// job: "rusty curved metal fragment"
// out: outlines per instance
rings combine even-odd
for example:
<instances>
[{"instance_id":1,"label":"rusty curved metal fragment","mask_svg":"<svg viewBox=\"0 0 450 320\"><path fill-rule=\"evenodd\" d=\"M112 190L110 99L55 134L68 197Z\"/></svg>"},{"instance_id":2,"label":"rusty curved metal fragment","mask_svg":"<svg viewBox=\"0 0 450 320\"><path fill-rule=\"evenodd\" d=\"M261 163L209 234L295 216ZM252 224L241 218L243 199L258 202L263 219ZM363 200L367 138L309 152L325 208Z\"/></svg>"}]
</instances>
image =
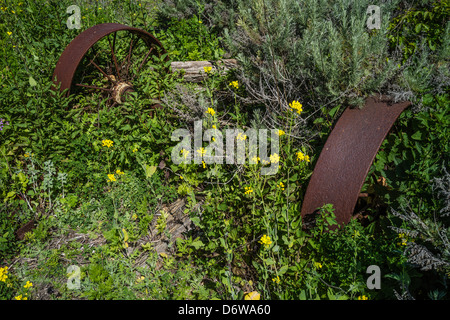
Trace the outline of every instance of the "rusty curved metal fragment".
<instances>
[{"instance_id":1,"label":"rusty curved metal fragment","mask_svg":"<svg viewBox=\"0 0 450 320\"><path fill-rule=\"evenodd\" d=\"M398 117L411 103L409 101L393 104L382 97L371 97L366 100L365 105L362 109L347 108L340 117L327 140L315 166L306 191L301 211L302 219L306 221L311 220L318 208L329 203L333 204L338 224L345 224L350 221L360 192L372 163L384 139Z\"/></svg>"},{"instance_id":2,"label":"rusty curved metal fragment","mask_svg":"<svg viewBox=\"0 0 450 320\"><path fill-rule=\"evenodd\" d=\"M145 42L149 46L154 45L161 48L161 54L167 53L159 41L151 34L143 30L116 23L106 23L102 24L96 25L83 31L72 40L62 53L56 65L52 78L55 85L61 83L60 92L68 88L67 95L70 95L70 88L72 84L72 80L75 74L76 70L82 59L91 47L98 41L104 37L114 32L121 31L127 31L139 35Z\"/></svg>"}]
</instances>

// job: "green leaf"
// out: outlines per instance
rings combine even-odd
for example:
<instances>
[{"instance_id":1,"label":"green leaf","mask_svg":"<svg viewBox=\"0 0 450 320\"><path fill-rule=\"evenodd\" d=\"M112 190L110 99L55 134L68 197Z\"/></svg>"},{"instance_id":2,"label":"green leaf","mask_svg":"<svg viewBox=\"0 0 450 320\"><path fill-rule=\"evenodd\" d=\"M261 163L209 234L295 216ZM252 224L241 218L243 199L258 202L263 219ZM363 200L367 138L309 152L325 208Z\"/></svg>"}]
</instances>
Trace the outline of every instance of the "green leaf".
<instances>
[{"instance_id":1,"label":"green leaf","mask_svg":"<svg viewBox=\"0 0 450 320\"><path fill-rule=\"evenodd\" d=\"M334 116L339 109L340 107L340 105L337 106L333 108L329 111L329 115L332 117L334 117Z\"/></svg>"},{"instance_id":2,"label":"green leaf","mask_svg":"<svg viewBox=\"0 0 450 320\"><path fill-rule=\"evenodd\" d=\"M199 248L204 246L204 244L201 240L197 240L193 242L192 241L191 246L192 246L196 249L198 250Z\"/></svg>"},{"instance_id":3,"label":"green leaf","mask_svg":"<svg viewBox=\"0 0 450 320\"><path fill-rule=\"evenodd\" d=\"M415 32L418 33L421 31L422 25L423 24L418 23L420 24L417 24L415 28Z\"/></svg>"},{"instance_id":4,"label":"green leaf","mask_svg":"<svg viewBox=\"0 0 450 320\"><path fill-rule=\"evenodd\" d=\"M287 271L289 267L286 265L284 266L282 266L278 271L278 275L282 275Z\"/></svg>"},{"instance_id":5,"label":"green leaf","mask_svg":"<svg viewBox=\"0 0 450 320\"><path fill-rule=\"evenodd\" d=\"M305 290L302 290L300 293L299 300L307 300L306 294Z\"/></svg>"},{"instance_id":6,"label":"green leaf","mask_svg":"<svg viewBox=\"0 0 450 320\"><path fill-rule=\"evenodd\" d=\"M420 131L418 131L414 133L411 137L412 139L417 140L422 140L422 132Z\"/></svg>"},{"instance_id":7,"label":"green leaf","mask_svg":"<svg viewBox=\"0 0 450 320\"><path fill-rule=\"evenodd\" d=\"M31 75L29 78L29 83L31 87L35 87L37 84L37 83L33 77Z\"/></svg>"},{"instance_id":8,"label":"green leaf","mask_svg":"<svg viewBox=\"0 0 450 320\"><path fill-rule=\"evenodd\" d=\"M153 166L145 165L145 173L147 178L150 178L156 171L157 167L155 166Z\"/></svg>"}]
</instances>

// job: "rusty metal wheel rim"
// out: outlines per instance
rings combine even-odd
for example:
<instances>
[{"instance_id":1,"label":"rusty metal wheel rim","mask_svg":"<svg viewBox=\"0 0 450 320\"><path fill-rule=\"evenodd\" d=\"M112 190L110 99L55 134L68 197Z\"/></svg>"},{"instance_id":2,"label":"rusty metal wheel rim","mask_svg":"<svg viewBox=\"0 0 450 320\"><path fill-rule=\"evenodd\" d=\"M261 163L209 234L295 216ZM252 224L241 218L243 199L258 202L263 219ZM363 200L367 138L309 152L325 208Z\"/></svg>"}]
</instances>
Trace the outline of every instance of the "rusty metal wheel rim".
<instances>
[{"instance_id":1,"label":"rusty metal wheel rim","mask_svg":"<svg viewBox=\"0 0 450 320\"><path fill-rule=\"evenodd\" d=\"M56 65L53 75L54 90L60 85L59 91L67 90L66 95L77 93L86 93L93 92L100 93L111 106L122 103L125 99L127 94L135 90L134 85L139 75L151 64L152 58L166 55L164 61L168 61L167 53L160 42L152 35L144 30L115 23L107 23L94 26L82 32L70 42L61 55Z\"/></svg>"},{"instance_id":2,"label":"rusty metal wheel rim","mask_svg":"<svg viewBox=\"0 0 450 320\"><path fill-rule=\"evenodd\" d=\"M318 159L308 185L302 205L301 213L305 227L314 224L314 216L318 209L326 204L333 204L337 221L340 225L348 223L351 219L361 190L370 168L383 141L398 117L411 103L408 101L392 104L387 97L375 96L367 99L365 105L362 109L355 109L347 108L341 116L330 134Z\"/></svg>"}]
</instances>

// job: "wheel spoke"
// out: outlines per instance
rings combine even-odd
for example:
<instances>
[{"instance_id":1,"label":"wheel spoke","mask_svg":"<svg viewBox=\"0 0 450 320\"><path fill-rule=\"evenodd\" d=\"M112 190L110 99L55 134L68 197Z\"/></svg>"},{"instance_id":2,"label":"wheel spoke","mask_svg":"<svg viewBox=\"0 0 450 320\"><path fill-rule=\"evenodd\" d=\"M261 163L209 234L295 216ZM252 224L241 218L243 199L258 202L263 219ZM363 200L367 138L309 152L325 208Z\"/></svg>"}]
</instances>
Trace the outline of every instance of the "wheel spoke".
<instances>
[{"instance_id":1,"label":"wheel spoke","mask_svg":"<svg viewBox=\"0 0 450 320\"><path fill-rule=\"evenodd\" d=\"M118 65L117 60L115 54L115 48L116 34L117 34L115 31L114 36L113 43L112 45L108 34L108 41L111 51L111 53L113 60L116 71L118 81L119 79L120 81L120 74Z\"/></svg>"},{"instance_id":2,"label":"wheel spoke","mask_svg":"<svg viewBox=\"0 0 450 320\"><path fill-rule=\"evenodd\" d=\"M133 76L131 80L131 81L134 80L134 79L137 75L142 67L145 63L148 57L153 50L153 47L151 47L149 51L148 51L139 67L135 74Z\"/></svg>"},{"instance_id":3,"label":"wheel spoke","mask_svg":"<svg viewBox=\"0 0 450 320\"><path fill-rule=\"evenodd\" d=\"M116 83L116 81L115 81L104 71L92 60L89 62L92 63L94 66L95 67L107 78L113 83Z\"/></svg>"},{"instance_id":4,"label":"wheel spoke","mask_svg":"<svg viewBox=\"0 0 450 320\"><path fill-rule=\"evenodd\" d=\"M98 87L96 86L86 85L78 83L74 85L78 86L88 88L99 90L107 91L111 92L113 90L106 88Z\"/></svg>"},{"instance_id":5,"label":"wheel spoke","mask_svg":"<svg viewBox=\"0 0 450 320\"><path fill-rule=\"evenodd\" d=\"M130 41L129 52L127 56L124 60L122 64L126 62L125 79L128 79L129 69L131 64L130 63L132 52L134 48L138 41L139 41L140 37L137 37L137 39L133 39L133 37Z\"/></svg>"}]
</instances>

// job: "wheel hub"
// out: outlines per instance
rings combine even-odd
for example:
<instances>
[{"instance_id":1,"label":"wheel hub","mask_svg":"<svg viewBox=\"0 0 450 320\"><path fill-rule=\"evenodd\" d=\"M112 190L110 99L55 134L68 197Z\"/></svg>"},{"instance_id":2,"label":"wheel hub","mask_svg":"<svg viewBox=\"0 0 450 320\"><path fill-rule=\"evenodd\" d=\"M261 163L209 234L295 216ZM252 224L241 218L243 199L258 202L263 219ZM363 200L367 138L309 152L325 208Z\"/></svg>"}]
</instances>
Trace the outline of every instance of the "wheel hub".
<instances>
[{"instance_id":1,"label":"wheel hub","mask_svg":"<svg viewBox=\"0 0 450 320\"><path fill-rule=\"evenodd\" d=\"M124 102L128 93L134 91L133 86L128 82L120 82L120 81L116 83L112 89L112 96L115 102L119 104Z\"/></svg>"}]
</instances>

